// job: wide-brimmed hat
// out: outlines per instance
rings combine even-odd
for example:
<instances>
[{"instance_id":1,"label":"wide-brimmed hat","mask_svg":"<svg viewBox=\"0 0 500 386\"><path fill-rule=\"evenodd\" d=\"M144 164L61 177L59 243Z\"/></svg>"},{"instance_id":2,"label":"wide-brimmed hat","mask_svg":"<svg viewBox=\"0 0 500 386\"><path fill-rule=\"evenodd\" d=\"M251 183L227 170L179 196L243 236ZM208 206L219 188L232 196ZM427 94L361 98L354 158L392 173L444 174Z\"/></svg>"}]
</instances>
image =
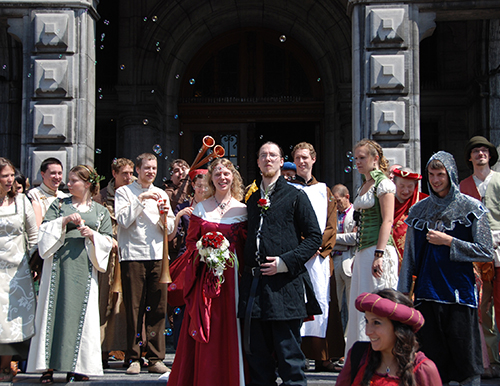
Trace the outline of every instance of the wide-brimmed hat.
<instances>
[{"instance_id":1,"label":"wide-brimmed hat","mask_svg":"<svg viewBox=\"0 0 500 386\"><path fill-rule=\"evenodd\" d=\"M401 322L402 323L411 326L414 332L417 332L423 325L425 321L421 313L413 307L409 307L403 304L395 302L391 300L372 293L363 293L357 297L355 302L355 306L358 311L363 312L369 311L381 317L386 317L392 320Z\"/></svg>"},{"instance_id":2,"label":"wide-brimmed hat","mask_svg":"<svg viewBox=\"0 0 500 386\"><path fill-rule=\"evenodd\" d=\"M469 169L473 170L473 166L471 160L470 162L470 157L472 149L483 146L489 149L490 158L489 163L490 167L496 164L498 160L498 152L495 146L484 137L482 136L473 136L469 141L466 146L464 155L466 163Z\"/></svg>"}]
</instances>

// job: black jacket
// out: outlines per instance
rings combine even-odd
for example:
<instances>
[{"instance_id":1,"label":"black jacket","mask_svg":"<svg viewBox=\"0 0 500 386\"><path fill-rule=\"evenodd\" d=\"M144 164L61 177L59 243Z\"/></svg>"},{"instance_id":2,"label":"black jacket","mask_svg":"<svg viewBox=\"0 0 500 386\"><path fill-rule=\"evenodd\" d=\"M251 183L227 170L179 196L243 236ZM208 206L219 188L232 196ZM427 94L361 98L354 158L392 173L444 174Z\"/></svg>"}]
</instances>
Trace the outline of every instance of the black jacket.
<instances>
[{"instance_id":1,"label":"black jacket","mask_svg":"<svg viewBox=\"0 0 500 386\"><path fill-rule=\"evenodd\" d=\"M284 261L288 268L288 272L269 276L260 276L254 305L252 311L252 318L260 318L264 320L280 320L301 319L314 314L320 314L321 310L313 292L311 280L304 264L313 256L320 246L322 241L322 236L314 210L306 194L302 191L288 184L283 177L279 177L270 198L270 207L265 211L261 233L259 254L257 255L256 237L259 226L261 210L257 203L260 198L260 190L253 193L247 203L248 215L248 236L245 247L245 270L242 277L240 287L239 309L238 316L244 319L251 285L253 277L246 267L255 267L259 265L256 260L258 256L263 261L266 256L278 256ZM305 301L305 292L307 292L307 311Z\"/></svg>"}]
</instances>

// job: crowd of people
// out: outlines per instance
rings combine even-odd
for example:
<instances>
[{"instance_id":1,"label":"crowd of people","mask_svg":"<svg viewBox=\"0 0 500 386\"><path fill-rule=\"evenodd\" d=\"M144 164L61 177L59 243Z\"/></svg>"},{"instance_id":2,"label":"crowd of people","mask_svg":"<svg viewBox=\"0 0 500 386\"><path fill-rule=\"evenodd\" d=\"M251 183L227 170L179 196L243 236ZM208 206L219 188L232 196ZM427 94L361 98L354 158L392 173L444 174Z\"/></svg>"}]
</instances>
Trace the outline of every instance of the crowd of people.
<instances>
[{"instance_id":1,"label":"crowd of people","mask_svg":"<svg viewBox=\"0 0 500 386\"><path fill-rule=\"evenodd\" d=\"M293 162L284 162L283 150L274 142L265 142L258 151L257 162L261 177L246 187L236 167L226 158L215 158L206 169L179 159L170 164L171 177L162 190L154 185L158 167L156 155L143 152L134 162L125 158L116 158L111 166L113 179L101 190L102 178L91 165L78 165L69 170L65 192L61 191L63 165L57 158L49 158L40 165L41 185L29 190L29 183L9 160L0 157L0 270L4 279L0 288L4 316L0 322L0 382L11 382L15 374L11 361L27 361L25 371L41 373L40 383L53 384L55 371L65 372L68 382L88 381L91 376L102 375L111 354L121 352L127 375L138 375L144 367L151 373L166 374L169 386L274 385L278 376L284 385L307 385L306 371L340 372L337 385L441 385L454 381L462 385L480 385L481 377L500 377L499 336L496 321L500 322L500 174L490 169L498 160L497 148L484 137L473 137L465 148L465 160L473 174L460 183L454 156L442 150L431 157L424 170L430 196L419 191L422 175L400 165L390 166L379 143L365 138L353 148L355 164L363 182L353 195L342 183L330 188L312 175L317 156L313 145L302 141L292 151ZM165 333L172 328L176 352L171 371L164 363L166 346Z\"/></svg>"}]
</instances>

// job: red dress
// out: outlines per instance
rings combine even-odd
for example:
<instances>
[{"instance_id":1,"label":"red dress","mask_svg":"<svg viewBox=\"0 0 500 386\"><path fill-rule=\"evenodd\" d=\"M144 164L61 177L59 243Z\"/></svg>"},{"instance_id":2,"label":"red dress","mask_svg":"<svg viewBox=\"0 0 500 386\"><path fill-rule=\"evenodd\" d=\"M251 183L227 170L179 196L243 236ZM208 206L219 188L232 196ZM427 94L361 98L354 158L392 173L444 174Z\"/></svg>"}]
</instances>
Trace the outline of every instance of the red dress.
<instances>
[{"instance_id":1,"label":"red dress","mask_svg":"<svg viewBox=\"0 0 500 386\"><path fill-rule=\"evenodd\" d=\"M243 364L239 323L236 314L238 296L237 292L238 268L241 272L243 259L243 249L246 238L246 216L223 218L220 223L207 219L203 206L199 203L191 216L186 243L187 251L178 259L186 259L186 266L184 283L184 299L186 307L175 358L167 386L233 386L244 385ZM199 259L196 243L205 233L220 231L230 243L229 249L237 255L239 266L234 268L227 268L224 272L224 281L217 290L216 285L216 278Z\"/></svg>"}]
</instances>

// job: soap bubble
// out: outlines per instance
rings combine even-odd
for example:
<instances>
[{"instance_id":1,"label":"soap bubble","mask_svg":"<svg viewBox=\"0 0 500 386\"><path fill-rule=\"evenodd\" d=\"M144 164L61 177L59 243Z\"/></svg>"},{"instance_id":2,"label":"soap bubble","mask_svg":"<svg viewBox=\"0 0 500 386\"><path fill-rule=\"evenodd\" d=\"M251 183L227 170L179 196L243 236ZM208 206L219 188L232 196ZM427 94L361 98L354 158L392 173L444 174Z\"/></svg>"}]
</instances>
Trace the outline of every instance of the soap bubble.
<instances>
[{"instance_id":1,"label":"soap bubble","mask_svg":"<svg viewBox=\"0 0 500 386\"><path fill-rule=\"evenodd\" d=\"M101 41L103 41L105 37L105 33L102 33L101 36Z\"/></svg>"},{"instance_id":2,"label":"soap bubble","mask_svg":"<svg viewBox=\"0 0 500 386\"><path fill-rule=\"evenodd\" d=\"M125 69L125 65L123 63L120 67L121 70L124 70Z\"/></svg>"},{"instance_id":3,"label":"soap bubble","mask_svg":"<svg viewBox=\"0 0 500 386\"><path fill-rule=\"evenodd\" d=\"M321 80L321 78L319 76L317 79L317 82L320 82Z\"/></svg>"},{"instance_id":4,"label":"soap bubble","mask_svg":"<svg viewBox=\"0 0 500 386\"><path fill-rule=\"evenodd\" d=\"M172 328L166 328L164 331L164 335L169 336L171 336L173 332Z\"/></svg>"},{"instance_id":5,"label":"soap bubble","mask_svg":"<svg viewBox=\"0 0 500 386\"><path fill-rule=\"evenodd\" d=\"M178 79L180 78L180 75L178 74L176 74L175 78Z\"/></svg>"},{"instance_id":6,"label":"soap bubble","mask_svg":"<svg viewBox=\"0 0 500 386\"><path fill-rule=\"evenodd\" d=\"M146 118L147 119L143 119L143 125L148 125L149 124L149 120Z\"/></svg>"},{"instance_id":7,"label":"soap bubble","mask_svg":"<svg viewBox=\"0 0 500 386\"><path fill-rule=\"evenodd\" d=\"M98 90L97 90L99 93L102 92L102 88L98 88Z\"/></svg>"},{"instance_id":8,"label":"soap bubble","mask_svg":"<svg viewBox=\"0 0 500 386\"><path fill-rule=\"evenodd\" d=\"M179 134L181 136L183 136L184 132L182 131L180 131Z\"/></svg>"},{"instance_id":9,"label":"soap bubble","mask_svg":"<svg viewBox=\"0 0 500 386\"><path fill-rule=\"evenodd\" d=\"M280 42L282 43L286 42L286 38L287 39L285 35L281 35L279 39Z\"/></svg>"},{"instance_id":10,"label":"soap bubble","mask_svg":"<svg viewBox=\"0 0 500 386\"><path fill-rule=\"evenodd\" d=\"M145 23L147 21L147 17L144 17L143 20Z\"/></svg>"},{"instance_id":11,"label":"soap bubble","mask_svg":"<svg viewBox=\"0 0 500 386\"><path fill-rule=\"evenodd\" d=\"M104 49L104 45L101 45L100 48L102 51ZM60 55L61 57L63 56L61 55Z\"/></svg>"},{"instance_id":12,"label":"soap bubble","mask_svg":"<svg viewBox=\"0 0 500 386\"><path fill-rule=\"evenodd\" d=\"M174 314L177 315L181 313L181 309L182 308L178 307L174 309Z\"/></svg>"},{"instance_id":13,"label":"soap bubble","mask_svg":"<svg viewBox=\"0 0 500 386\"><path fill-rule=\"evenodd\" d=\"M263 135L261 135L260 134L259 139L263 139Z\"/></svg>"},{"instance_id":14,"label":"soap bubble","mask_svg":"<svg viewBox=\"0 0 500 386\"><path fill-rule=\"evenodd\" d=\"M189 80L189 84L192 85L196 84L195 83L195 79L193 78L192 78Z\"/></svg>"},{"instance_id":15,"label":"soap bubble","mask_svg":"<svg viewBox=\"0 0 500 386\"><path fill-rule=\"evenodd\" d=\"M111 24L110 23L109 20L104 20L104 24L107 25Z\"/></svg>"},{"instance_id":16,"label":"soap bubble","mask_svg":"<svg viewBox=\"0 0 500 386\"><path fill-rule=\"evenodd\" d=\"M98 154L101 154L102 152L102 150L98 148L97 147L95 151L97 155Z\"/></svg>"},{"instance_id":17,"label":"soap bubble","mask_svg":"<svg viewBox=\"0 0 500 386\"><path fill-rule=\"evenodd\" d=\"M351 151L347 151L346 153L346 157L349 158L353 156L353 152Z\"/></svg>"},{"instance_id":18,"label":"soap bubble","mask_svg":"<svg viewBox=\"0 0 500 386\"><path fill-rule=\"evenodd\" d=\"M158 18L157 16L153 16L152 19L153 22L155 22L159 19Z\"/></svg>"},{"instance_id":19,"label":"soap bubble","mask_svg":"<svg viewBox=\"0 0 500 386\"><path fill-rule=\"evenodd\" d=\"M154 153L161 156L162 154L162 149L160 145L159 144L155 144L153 147L153 149Z\"/></svg>"},{"instance_id":20,"label":"soap bubble","mask_svg":"<svg viewBox=\"0 0 500 386\"><path fill-rule=\"evenodd\" d=\"M156 333L153 331L149 334L153 337L155 337Z\"/></svg>"},{"instance_id":21,"label":"soap bubble","mask_svg":"<svg viewBox=\"0 0 500 386\"><path fill-rule=\"evenodd\" d=\"M350 173L352 170L351 166L346 166L344 170L345 173Z\"/></svg>"},{"instance_id":22,"label":"soap bubble","mask_svg":"<svg viewBox=\"0 0 500 386\"><path fill-rule=\"evenodd\" d=\"M151 309L151 307L149 306L148 307L147 305L146 310L148 313Z\"/></svg>"},{"instance_id":23,"label":"soap bubble","mask_svg":"<svg viewBox=\"0 0 500 386\"><path fill-rule=\"evenodd\" d=\"M175 114L174 117L174 119L178 119L179 118L178 114Z\"/></svg>"},{"instance_id":24,"label":"soap bubble","mask_svg":"<svg viewBox=\"0 0 500 386\"><path fill-rule=\"evenodd\" d=\"M139 341L138 344L139 346L143 346L143 342L141 341Z\"/></svg>"}]
</instances>

